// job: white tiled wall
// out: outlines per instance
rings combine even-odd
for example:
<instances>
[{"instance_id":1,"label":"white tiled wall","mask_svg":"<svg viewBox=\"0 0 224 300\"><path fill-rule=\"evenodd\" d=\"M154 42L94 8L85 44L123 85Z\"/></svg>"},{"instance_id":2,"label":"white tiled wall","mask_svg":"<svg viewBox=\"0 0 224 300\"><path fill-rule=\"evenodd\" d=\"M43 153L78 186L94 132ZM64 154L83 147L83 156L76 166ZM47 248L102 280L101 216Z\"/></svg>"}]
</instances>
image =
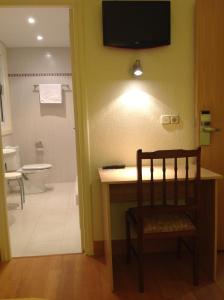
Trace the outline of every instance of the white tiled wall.
<instances>
[{"instance_id":1,"label":"white tiled wall","mask_svg":"<svg viewBox=\"0 0 224 300\"><path fill-rule=\"evenodd\" d=\"M12 145L10 144L14 143L13 140L13 138L11 134L10 135L6 135L2 136L2 143L3 147L8 145Z\"/></svg>"},{"instance_id":2,"label":"white tiled wall","mask_svg":"<svg viewBox=\"0 0 224 300\"><path fill-rule=\"evenodd\" d=\"M55 83L68 84L72 87L72 78L69 76L63 76L59 77L55 76L41 76L39 77L10 77L10 87L12 111L13 133L11 138L4 139L3 144L7 145L7 139L20 147L22 164L26 164L38 162L51 163L53 168L49 177L49 182L65 182L74 181L76 176L75 171L76 166L75 159L75 139L74 120L73 97L72 92L63 92L63 104L39 104L39 93L34 91L33 85L43 83ZM12 48L8 50L8 65L10 74L33 73L71 73L69 48ZM44 148L44 152L40 153L35 150L35 143L39 141L43 142ZM51 54L50 58L45 54Z\"/></svg>"}]
</instances>

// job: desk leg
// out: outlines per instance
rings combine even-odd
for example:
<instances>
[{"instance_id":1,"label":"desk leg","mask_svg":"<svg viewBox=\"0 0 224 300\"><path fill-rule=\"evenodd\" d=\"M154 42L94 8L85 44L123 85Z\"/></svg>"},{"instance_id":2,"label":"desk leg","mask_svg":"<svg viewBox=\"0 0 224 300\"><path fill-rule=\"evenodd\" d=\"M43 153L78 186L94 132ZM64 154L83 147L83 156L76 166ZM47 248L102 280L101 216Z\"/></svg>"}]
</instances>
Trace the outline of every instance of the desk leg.
<instances>
[{"instance_id":1,"label":"desk leg","mask_svg":"<svg viewBox=\"0 0 224 300\"><path fill-rule=\"evenodd\" d=\"M209 280L214 281L216 280L216 275L217 253L217 183L214 179L209 181L202 181L201 186L201 196L200 223L201 225L199 237L200 241L200 263L206 273Z\"/></svg>"},{"instance_id":2,"label":"desk leg","mask_svg":"<svg viewBox=\"0 0 224 300\"><path fill-rule=\"evenodd\" d=\"M112 291L114 291L113 271L112 254L112 244L111 239L112 241L111 232L111 226L110 205L109 184L103 183L102 186L102 198L103 204L102 202L103 210L103 215L104 235L104 251L106 267L106 274L108 282Z\"/></svg>"}]
</instances>

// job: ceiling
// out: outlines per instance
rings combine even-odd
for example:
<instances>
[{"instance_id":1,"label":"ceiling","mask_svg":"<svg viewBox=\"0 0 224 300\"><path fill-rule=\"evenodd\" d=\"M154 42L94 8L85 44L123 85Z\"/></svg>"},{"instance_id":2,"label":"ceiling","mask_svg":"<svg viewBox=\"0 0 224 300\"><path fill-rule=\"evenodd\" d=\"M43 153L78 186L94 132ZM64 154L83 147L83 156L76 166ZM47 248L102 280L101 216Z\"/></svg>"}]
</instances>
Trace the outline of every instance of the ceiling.
<instances>
[{"instance_id":1,"label":"ceiling","mask_svg":"<svg viewBox=\"0 0 224 300\"><path fill-rule=\"evenodd\" d=\"M0 8L0 40L4 42L7 47L69 47L69 8ZM33 24L29 24L27 20L29 17L32 17L37 21ZM37 35L41 35L44 37L42 41L37 40Z\"/></svg>"}]
</instances>

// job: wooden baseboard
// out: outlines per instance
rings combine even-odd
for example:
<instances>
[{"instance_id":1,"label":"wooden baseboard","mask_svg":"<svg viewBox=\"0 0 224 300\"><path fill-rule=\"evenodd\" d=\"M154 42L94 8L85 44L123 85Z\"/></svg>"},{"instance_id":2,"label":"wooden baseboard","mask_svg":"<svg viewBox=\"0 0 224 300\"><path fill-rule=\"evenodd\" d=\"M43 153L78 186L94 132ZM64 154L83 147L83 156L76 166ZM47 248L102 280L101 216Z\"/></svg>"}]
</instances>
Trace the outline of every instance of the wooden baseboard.
<instances>
[{"instance_id":1,"label":"wooden baseboard","mask_svg":"<svg viewBox=\"0 0 224 300\"><path fill-rule=\"evenodd\" d=\"M172 252L176 251L176 240L174 239L169 239L165 240L151 240L145 241L145 246L144 248L146 253L155 253L168 252ZM125 254L126 250L126 241L124 240L113 240L112 243L112 250L114 255L118 255ZM94 241L94 256L98 257L104 255L104 241Z\"/></svg>"},{"instance_id":2,"label":"wooden baseboard","mask_svg":"<svg viewBox=\"0 0 224 300\"><path fill-rule=\"evenodd\" d=\"M94 256L97 257L104 256L104 241L94 241L93 244Z\"/></svg>"}]
</instances>

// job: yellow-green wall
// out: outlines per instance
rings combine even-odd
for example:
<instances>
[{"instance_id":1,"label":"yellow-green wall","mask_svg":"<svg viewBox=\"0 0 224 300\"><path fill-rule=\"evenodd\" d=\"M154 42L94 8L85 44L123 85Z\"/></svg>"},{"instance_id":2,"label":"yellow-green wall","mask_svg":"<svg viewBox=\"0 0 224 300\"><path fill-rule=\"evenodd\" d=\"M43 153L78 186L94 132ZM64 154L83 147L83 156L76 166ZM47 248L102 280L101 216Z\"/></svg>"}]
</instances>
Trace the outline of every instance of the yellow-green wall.
<instances>
[{"instance_id":1,"label":"yellow-green wall","mask_svg":"<svg viewBox=\"0 0 224 300\"><path fill-rule=\"evenodd\" d=\"M80 126L79 131L79 139L82 143L78 152L80 161L79 170L79 175L82 179L83 189L79 188L87 213L89 188L88 160L90 154L91 168L90 174L94 240L101 240L103 232L102 223L102 212L100 200L100 188L97 168L105 164L122 163L135 165L135 154L137 149L150 150L179 147L188 148L194 146L194 47L193 43L194 37L194 6L195 0L171 0L172 16L172 46L143 50L132 50L103 47L102 36L101 0L22 0L18 2L14 0L0 0L1 5L14 5L18 4L25 5L64 5L76 3L79 8L74 15L75 20L74 27L78 24L78 28L75 32L75 58L76 68L75 77L76 93L78 97L76 118ZM123 234L122 225L124 206L114 205L112 209L113 221L113 237L120 238ZM159 122L160 114L178 113L182 119L179 127L164 128ZM140 59L145 72L141 79L133 79L128 72L136 58ZM85 122L83 118L85 105L80 104L87 98L88 110L90 151L82 151L88 142L85 133ZM92 227L86 212L83 221L87 227ZM91 234L87 229L89 238L91 241Z\"/></svg>"},{"instance_id":2,"label":"yellow-green wall","mask_svg":"<svg viewBox=\"0 0 224 300\"><path fill-rule=\"evenodd\" d=\"M102 240L102 221L99 182L97 168L105 164L122 163L129 165L135 164L136 149L140 148L147 150L153 150L165 148L189 148L194 146L194 80L193 76L194 59L193 46L194 34L194 0L171 0L172 23L172 41L171 46L144 50L132 50L103 47L102 34L101 1L97 0L85 1L85 13L84 17L85 33L85 47L87 86L90 144L91 178L94 240ZM161 114L171 114L169 113L179 114L181 118L181 124L176 127L166 128L161 125L159 120ZM123 207L115 206L112 211L115 222L114 238L118 238L122 236L121 224L123 215ZM141 61L145 74L139 79L133 79L128 71L138 57Z\"/></svg>"}]
</instances>

